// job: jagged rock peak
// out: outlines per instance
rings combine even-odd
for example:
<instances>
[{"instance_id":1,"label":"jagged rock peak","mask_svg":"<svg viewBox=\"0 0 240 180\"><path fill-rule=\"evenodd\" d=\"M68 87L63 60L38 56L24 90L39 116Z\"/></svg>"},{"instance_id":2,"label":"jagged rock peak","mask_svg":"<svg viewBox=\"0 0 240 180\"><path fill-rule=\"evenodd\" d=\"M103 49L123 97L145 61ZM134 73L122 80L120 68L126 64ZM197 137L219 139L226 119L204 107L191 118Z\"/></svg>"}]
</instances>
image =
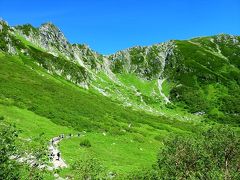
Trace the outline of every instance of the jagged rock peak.
<instances>
[{"instance_id":1,"label":"jagged rock peak","mask_svg":"<svg viewBox=\"0 0 240 180\"><path fill-rule=\"evenodd\" d=\"M63 39L67 41L64 35L60 30L60 29L53 24L49 22L50 23L45 23L41 25L39 29L40 33L44 34L45 35L50 34L54 36L56 38L61 38L63 41Z\"/></svg>"},{"instance_id":2,"label":"jagged rock peak","mask_svg":"<svg viewBox=\"0 0 240 180\"><path fill-rule=\"evenodd\" d=\"M46 31L50 31L54 32L61 33L60 29L51 22L46 22L48 23L43 23L39 28L39 30Z\"/></svg>"}]
</instances>

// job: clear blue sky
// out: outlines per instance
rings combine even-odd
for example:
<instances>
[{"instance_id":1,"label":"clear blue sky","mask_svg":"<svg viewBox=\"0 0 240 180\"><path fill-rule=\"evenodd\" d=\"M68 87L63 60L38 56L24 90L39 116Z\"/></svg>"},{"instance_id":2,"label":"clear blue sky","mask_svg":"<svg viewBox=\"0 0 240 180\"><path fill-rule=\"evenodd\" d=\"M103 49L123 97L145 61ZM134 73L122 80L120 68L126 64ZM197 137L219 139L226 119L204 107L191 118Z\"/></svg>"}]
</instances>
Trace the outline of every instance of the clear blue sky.
<instances>
[{"instance_id":1,"label":"clear blue sky","mask_svg":"<svg viewBox=\"0 0 240 180\"><path fill-rule=\"evenodd\" d=\"M240 35L240 0L20 0L0 0L0 17L8 21L10 25L15 25L28 23L37 26L45 22L52 22L60 28L71 43L84 43L89 44L91 48L103 54L107 54L136 45L149 45L155 43L163 42L172 39L187 39L193 37L211 35L222 33L226 33Z\"/></svg>"}]
</instances>

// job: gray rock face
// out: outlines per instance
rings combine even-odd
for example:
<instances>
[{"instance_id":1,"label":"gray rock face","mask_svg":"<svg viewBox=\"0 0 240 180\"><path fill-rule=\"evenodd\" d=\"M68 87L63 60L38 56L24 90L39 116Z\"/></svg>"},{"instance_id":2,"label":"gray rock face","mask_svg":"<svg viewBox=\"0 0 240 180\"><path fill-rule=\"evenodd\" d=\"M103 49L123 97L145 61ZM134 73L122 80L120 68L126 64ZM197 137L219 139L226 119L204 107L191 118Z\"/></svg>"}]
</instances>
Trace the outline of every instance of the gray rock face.
<instances>
[{"instance_id":1,"label":"gray rock face","mask_svg":"<svg viewBox=\"0 0 240 180\"><path fill-rule=\"evenodd\" d=\"M70 43L66 39L63 34L57 27L50 23L46 23L37 28L30 26L27 27L26 25L16 27L17 31L17 32L29 41L37 46L50 53L56 56L62 55L69 59L71 58L72 51Z\"/></svg>"},{"instance_id":2,"label":"gray rock face","mask_svg":"<svg viewBox=\"0 0 240 180\"><path fill-rule=\"evenodd\" d=\"M47 70L51 73L55 73L83 87L87 87L89 81L99 79L97 73L101 71L106 74L108 78L115 82L119 82L114 73L120 72L135 73L140 77L146 79L154 79L163 78L163 71L167 57L171 54L175 44L172 42L164 43L146 47L139 46L120 51L115 54L108 56L103 56L92 50L86 45L70 44L62 32L55 26L51 23L45 23L38 28L28 25L18 26L14 28L12 34L16 36L16 37L20 35L36 47L44 52L51 54L55 57L63 58L73 64L69 67L63 66L59 66L59 63L54 60L50 64L48 61ZM11 38L7 36L6 42L7 46L7 52L11 54L23 53L31 55L26 48L16 47L11 43ZM75 63L76 64L81 67L81 72L74 72L79 70L79 68L73 68ZM41 66L47 66L42 64L40 62ZM71 67L72 70L66 69Z\"/></svg>"},{"instance_id":3,"label":"gray rock face","mask_svg":"<svg viewBox=\"0 0 240 180\"><path fill-rule=\"evenodd\" d=\"M216 39L218 43L226 43L235 44L233 45L239 44L239 38L238 40L237 36L229 35L225 34L221 34L219 35L218 35Z\"/></svg>"},{"instance_id":4,"label":"gray rock face","mask_svg":"<svg viewBox=\"0 0 240 180\"><path fill-rule=\"evenodd\" d=\"M101 68L100 64L102 60L102 56L90 49L88 46L84 45L74 44L70 44L62 32L55 26L51 23L46 23L37 28L33 28L35 27L30 28L30 31L28 28L28 33L27 33L23 30L23 26L19 27L16 31L25 38L32 43L47 52L57 57L61 56L89 70L92 69L93 71L97 70Z\"/></svg>"},{"instance_id":5,"label":"gray rock face","mask_svg":"<svg viewBox=\"0 0 240 180\"><path fill-rule=\"evenodd\" d=\"M13 55L17 54L17 51L12 39L13 29L14 28L9 27L7 22L3 20L0 20L0 39L1 37L0 41L4 46L0 47L3 49L1 50L4 50L10 54L14 54Z\"/></svg>"},{"instance_id":6,"label":"gray rock face","mask_svg":"<svg viewBox=\"0 0 240 180\"><path fill-rule=\"evenodd\" d=\"M165 66L165 62L167 57L171 54L174 47L174 43L170 42L159 44L147 47L143 47L139 46L120 51L115 54L106 57L95 52L85 45L71 44L69 43L64 35L57 27L50 23L46 23L37 28L31 28L27 34L22 28L18 28L18 32L22 35L29 41L51 54L55 56L62 56L71 61L85 68L90 74L99 72L100 71L104 71L106 74L114 79L113 73L120 72L135 73L141 77L146 79L159 78L159 76L163 76L163 70Z\"/></svg>"},{"instance_id":7,"label":"gray rock face","mask_svg":"<svg viewBox=\"0 0 240 180\"><path fill-rule=\"evenodd\" d=\"M173 54L173 50L175 46L173 41L170 41L170 42L158 44L151 46L145 47L141 47L139 46L120 51L115 54L108 57L112 62L111 65L112 65L111 69L115 72L119 72L134 73L138 74L141 77L149 79L156 78L163 75L163 71L165 66L167 57Z\"/></svg>"},{"instance_id":8,"label":"gray rock face","mask_svg":"<svg viewBox=\"0 0 240 180\"><path fill-rule=\"evenodd\" d=\"M39 29L39 39L42 47L47 50L54 53L58 54L59 52L63 54L67 57L70 58L73 51L72 51L70 43L67 40L61 31L51 23L45 23L47 24L43 24Z\"/></svg>"},{"instance_id":9,"label":"gray rock face","mask_svg":"<svg viewBox=\"0 0 240 180\"><path fill-rule=\"evenodd\" d=\"M73 44L71 47L73 52L72 55L74 60L78 62L79 65L95 72L97 72L101 69L101 65L103 60L103 56L99 54L92 50L86 45Z\"/></svg>"}]
</instances>

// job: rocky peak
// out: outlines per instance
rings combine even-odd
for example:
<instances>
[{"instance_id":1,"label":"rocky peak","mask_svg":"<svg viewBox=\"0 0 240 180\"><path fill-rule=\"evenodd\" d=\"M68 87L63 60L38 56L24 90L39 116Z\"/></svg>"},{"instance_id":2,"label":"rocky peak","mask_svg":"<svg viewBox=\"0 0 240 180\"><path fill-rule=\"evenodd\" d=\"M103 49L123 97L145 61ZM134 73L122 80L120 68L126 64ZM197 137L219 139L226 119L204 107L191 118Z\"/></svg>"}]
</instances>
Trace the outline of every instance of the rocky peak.
<instances>
[{"instance_id":1,"label":"rocky peak","mask_svg":"<svg viewBox=\"0 0 240 180\"><path fill-rule=\"evenodd\" d=\"M216 36L217 43L218 42L227 43L235 44L233 45L239 44L240 40L239 36L237 36L226 34L220 34Z\"/></svg>"},{"instance_id":2,"label":"rocky peak","mask_svg":"<svg viewBox=\"0 0 240 180\"><path fill-rule=\"evenodd\" d=\"M70 56L70 44L67 40L64 35L60 30L60 29L56 27L56 26L51 23L46 23L42 25L41 25L39 29L40 36L41 40L41 42L45 48L46 48L50 51L51 51L55 48L59 51L65 53L66 53L67 56Z\"/></svg>"},{"instance_id":3,"label":"rocky peak","mask_svg":"<svg viewBox=\"0 0 240 180\"><path fill-rule=\"evenodd\" d=\"M60 30L60 29L56 27L56 26L51 23L44 23L46 24L42 24L39 29L40 33L44 36L48 37L50 41L51 40L60 40L65 42L66 44L67 42L67 40L63 34Z\"/></svg>"},{"instance_id":4,"label":"rocky peak","mask_svg":"<svg viewBox=\"0 0 240 180\"><path fill-rule=\"evenodd\" d=\"M42 25L38 28L41 29L46 29L54 31L60 32L60 29L57 27L51 22L47 22L47 23L40 24Z\"/></svg>"},{"instance_id":5,"label":"rocky peak","mask_svg":"<svg viewBox=\"0 0 240 180\"><path fill-rule=\"evenodd\" d=\"M13 33L14 29L8 25L8 23L2 19L0 19L0 50L2 50L11 54L17 54L17 53L14 43L16 43L12 41Z\"/></svg>"},{"instance_id":6,"label":"rocky peak","mask_svg":"<svg viewBox=\"0 0 240 180\"><path fill-rule=\"evenodd\" d=\"M38 28L36 28L29 24L18 26L16 26L16 32L35 45L54 55L54 56L58 56L60 55L64 56L68 59L72 58L73 51L71 45L67 40L63 33L54 24L50 23L44 23Z\"/></svg>"}]
</instances>

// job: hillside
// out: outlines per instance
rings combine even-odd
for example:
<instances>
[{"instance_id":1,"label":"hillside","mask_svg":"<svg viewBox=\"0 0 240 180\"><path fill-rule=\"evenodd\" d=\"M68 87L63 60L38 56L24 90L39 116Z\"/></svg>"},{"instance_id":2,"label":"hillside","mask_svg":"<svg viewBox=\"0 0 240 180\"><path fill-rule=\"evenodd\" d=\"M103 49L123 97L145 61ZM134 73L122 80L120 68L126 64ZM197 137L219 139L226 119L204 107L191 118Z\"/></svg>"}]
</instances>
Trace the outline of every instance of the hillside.
<instances>
[{"instance_id":1,"label":"hillside","mask_svg":"<svg viewBox=\"0 0 240 180\"><path fill-rule=\"evenodd\" d=\"M2 28L1 49L11 54L17 55L23 58L31 58L33 63L37 64L47 70L49 73L58 75L66 79L83 88L93 90L112 99L116 99L122 102L127 106L147 110L151 112L162 112L159 108L159 104L168 104L180 106L192 113L203 114L207 114L210 119L221 121L219 122L239 124L239 109L236 109L238 101L239 83L239 52L240 44L238 36L224 35L220 35L209 37L197 38L187 41L176 41L176 40L147 47L135 47L121 51L109 56L105 56L97 53L92 50L86 45L70 44L59 29L50 23L43 24L40 28L36 28L29 25L10 27L2 20Z\"/></svg>"},{"instance_id":2,"label":"hillside","mask_svg":"<svg viewBox=\"0 0 240 180\"><path fill-rule=\"evenodd\" d=\"M97 53L85 45L69 43L65 36L57 27L50 23L46 23L37 28L28 24L14 27L9 26L6 21L0 21L0 115L3 124L15 124L20 136L17 141L17 147L22 151L31 154L41 148L47 150L49 140L62 134L82 134L81 140L75 137L59 142L63 159L71 166L58 172L62 177L71 177L75 163L89 157L97 158L108 173L113 172L117 178L123 177L132 172L142 167L149 168L155 163L159 149L164 146L164 139L176 135L193 137L211 124L227 124L239 132L240 116L240 37L225 34L213 36L196 38L182 41L176 40L145 47L139 46L120 51L108 56ZM89 141L91 145L87 148L80 145L83 140ZM43 173L45 178L54 178L48 173ZM43 140L36 139L41 133ZM26 171L21 171L22 176L26 176Z\"/></svg>"}]
</instances>

